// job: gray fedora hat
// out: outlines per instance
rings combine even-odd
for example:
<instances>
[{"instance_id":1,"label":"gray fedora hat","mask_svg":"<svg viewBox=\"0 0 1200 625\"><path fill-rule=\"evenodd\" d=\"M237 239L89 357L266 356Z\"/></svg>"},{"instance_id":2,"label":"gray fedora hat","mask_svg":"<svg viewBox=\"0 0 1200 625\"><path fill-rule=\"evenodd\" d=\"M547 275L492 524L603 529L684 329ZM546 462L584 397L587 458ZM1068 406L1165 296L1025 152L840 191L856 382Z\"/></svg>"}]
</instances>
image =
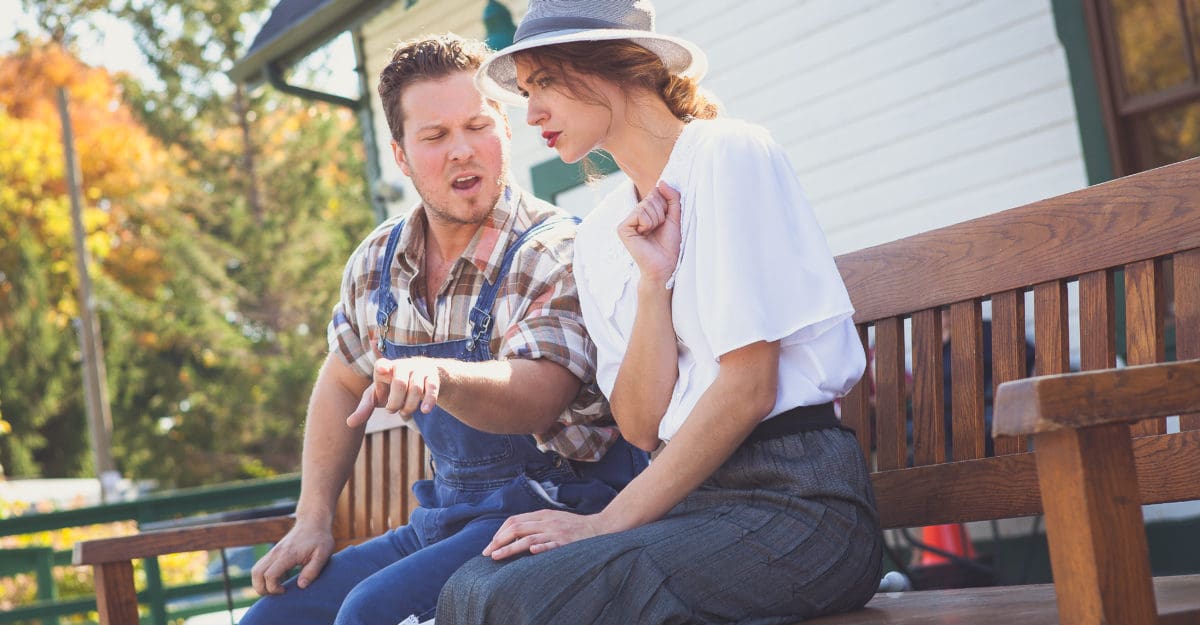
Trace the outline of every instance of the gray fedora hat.
<instances>
[{"instance_id":1,"label":"gray fedora hat","mask_svg":"<svg viewBox=\"0 0 1200 625\"><path fill-rule=\"evenodd\" d=\"M526 102L518 91L513 53L539 47L574 42L628 39L646 48L661 58L670 73L698 79L707 71L707 57L695 44L680 38L655 33L655 10L649 0L530 0L529 7L514 36L514 43L491 56L479 69L475 77L475 84L486 97L522 107Z\"/></svg>"}]
</instances>

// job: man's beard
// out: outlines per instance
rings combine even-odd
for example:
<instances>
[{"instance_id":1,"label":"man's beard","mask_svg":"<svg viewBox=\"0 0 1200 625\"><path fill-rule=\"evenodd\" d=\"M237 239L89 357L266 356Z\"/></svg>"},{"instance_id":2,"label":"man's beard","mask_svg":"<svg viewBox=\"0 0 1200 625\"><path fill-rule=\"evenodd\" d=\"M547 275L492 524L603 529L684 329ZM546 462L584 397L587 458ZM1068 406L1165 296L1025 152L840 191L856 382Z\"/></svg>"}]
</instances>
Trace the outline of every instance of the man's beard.
<instances>
[{"instance_id":1,"label":"man's beard","mask_svg":"<svg viewBox=\"0 0 1200 625\"><path fill-rule=\"evenodd\" d=\"M482 201L486 202L477 218L465 218L455 214L445 206L439 205L429 199L414 179L415 186L429 217L434 220L450 226L471 225L479 225L485 222L498 202L505 189L507 177L507 171L502 171L495 181L495 194L489 198L484 198L477 196L464 201L469 209L466 213L473 217L476 213L477 202Z\"/></svg>"}]
</instances>

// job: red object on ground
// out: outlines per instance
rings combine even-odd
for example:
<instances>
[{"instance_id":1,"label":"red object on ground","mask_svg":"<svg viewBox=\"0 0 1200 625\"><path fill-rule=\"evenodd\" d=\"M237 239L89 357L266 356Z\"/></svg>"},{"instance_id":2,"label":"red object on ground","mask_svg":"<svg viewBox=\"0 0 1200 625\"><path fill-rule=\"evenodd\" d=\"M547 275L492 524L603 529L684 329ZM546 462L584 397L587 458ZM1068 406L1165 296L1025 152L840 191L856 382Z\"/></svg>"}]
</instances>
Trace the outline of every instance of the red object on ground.
<instances>
[{"instance_id":1,"label":"red object on ground","mask_svg":"<svg viewBox=\"0 0 1200 625\"><path fill-rule=\"evenodd\" d=\"M973 559L976 555L973 545L966 532L965 526L959 523L954 523L923 527L921 541L930 546L967 559ZM927 550L922 550L920 565L940 564L949 562L948 558Z\"/></svg>"}]
</instances>

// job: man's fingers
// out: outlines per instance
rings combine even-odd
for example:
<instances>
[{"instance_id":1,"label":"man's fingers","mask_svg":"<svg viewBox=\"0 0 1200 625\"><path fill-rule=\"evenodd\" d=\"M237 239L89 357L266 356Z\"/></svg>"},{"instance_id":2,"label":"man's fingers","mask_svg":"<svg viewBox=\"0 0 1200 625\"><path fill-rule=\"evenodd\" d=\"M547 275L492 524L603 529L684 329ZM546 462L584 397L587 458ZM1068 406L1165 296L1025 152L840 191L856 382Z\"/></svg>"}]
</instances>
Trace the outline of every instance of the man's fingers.
<instances>
[{"instance_id":1,"label":"man's fingers","mask_svg":"<svg viewBox=\"0 0 1200 625\"><path fill-rule=\"evenodd\" d=\"M319 550L314 552L307 562L302 568L298 576L297 582L297 586L302 589L307 588L318 576L326 561L328 556Z\"/></svg>"},{"instance_id":2,"label":"man's fingers","mask_svg":"<svg viewBox=\"0 0 1200 625\"><path fill-rule=\"evenodd\" d=\"M385 406L388 411L394 413L400 412L406 402L410 380L409 376L401 374L392 377L390 385L390 393L387 397Z\"/></svg>"},{"instance_id":3,"label":"man's fingers","mask_svg":"<svg viewBox=\"0 0 1200 625\"><path fill-rule=\"evenodd\" d=\"M436 369L426 377L423 399L420 408L422 412L429 413L437 403L440 391L440 377Z\"/></svg>"},{"instance_id":4,"label":"man's fingers","mask_svg":"<svg viewBox=\"0 0 1200 625\"><path fill-rule=\"evenodd\" d=\"M376 406L374 385L370 385L364 391L359 403L354 412L349 415L346 420L347 427L355 428L360 427L368 421Z\"/></svg>"},{"instance_id":5,"label":"man's fingers","mask_svg":"<svg viewBox=\"0 0 1200 625\"><path fill-rule=\"evenodd\" d=\"M406 395L400 409L403 414L408 415L414 414L423 404L426 392L427 380L421 371L413 371L411 375Z\"/></svg>"},{"instance_id":6,"label":"man's fingers","mask_svg":"<svg viewBox=\"0 0 1200 625\"><path fill-rule=\"evenodd\" d=\"M283 564L282 560L277 558L271 564L264 573L265 583L265 587L267 594L282 594L284 590L281 580L292 566Z\"/></svg>"},{"instance_id":7,"label":"man's fingers","mask_svg":"<svg viewBox=\"0 0 1200 625\"><path fill-rule=\"evenodd\" d=\"M256 593L261 597L267 593L264 571L268 568L269 564L268 560L271 556L267 555L255 563L251 570L252 580L252 585Z\"/></svg>"}]
</instances>

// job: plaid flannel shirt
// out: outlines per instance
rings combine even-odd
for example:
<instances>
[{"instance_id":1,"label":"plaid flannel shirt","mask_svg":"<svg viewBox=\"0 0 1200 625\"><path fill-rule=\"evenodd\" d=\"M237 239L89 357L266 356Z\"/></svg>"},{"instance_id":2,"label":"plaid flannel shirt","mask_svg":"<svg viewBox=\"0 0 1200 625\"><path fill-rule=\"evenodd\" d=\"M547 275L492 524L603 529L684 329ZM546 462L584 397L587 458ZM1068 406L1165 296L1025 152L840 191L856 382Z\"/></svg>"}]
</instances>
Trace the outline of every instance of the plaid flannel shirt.
<instances>
[{"instance_id":1,"label":"plaid flannel shirt","mask_svg":"<svg viewBox=\"0 0 1200 625\"><path fill-rule=\"evenodd\" d=\"M565 367L584 383L579 394L548 431L533 433L540 446L574 460L598 460L619 436L607 404L595 383L595 347L585 331L572 268L575 227L569 222L533 237L516 255L493 304L490 346L495 359L547 359ZM441 293L436 295L436 309L432 321L422 312L427 297L421 272L425 250L425 208L418 204L406 220L389 278L398 307L385 330L388 341L401 344L419 344L468 339L471 326L468 315L485 280L495 281L507 248L520 232L549 217L565 213L509 184L494 210L453 266ZM329 346L366 377L372 377L380 329L375 318L378 306L370 297L380 284L380 262L389 234L402 217L392 217L375 229L354 253L346 265L340 298L327 331Z\"/></svg>"}]
</instances>

